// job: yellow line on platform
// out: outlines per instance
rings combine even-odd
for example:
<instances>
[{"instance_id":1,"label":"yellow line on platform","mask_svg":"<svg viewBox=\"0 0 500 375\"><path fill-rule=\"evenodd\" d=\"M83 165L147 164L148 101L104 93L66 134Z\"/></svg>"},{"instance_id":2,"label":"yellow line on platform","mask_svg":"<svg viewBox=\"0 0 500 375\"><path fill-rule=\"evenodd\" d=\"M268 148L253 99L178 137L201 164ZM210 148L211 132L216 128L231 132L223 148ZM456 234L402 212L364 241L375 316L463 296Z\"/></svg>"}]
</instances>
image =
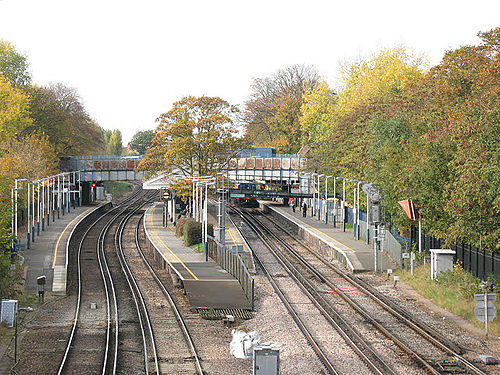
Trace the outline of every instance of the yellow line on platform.
<instances>
[{"instance_id":1,"label":"yellow line on platform","mask_svg":"<svg viewBox=\"0 0 500 375\"><path fill-rule=\"evenodd\" d=\"M62 232L59 237L55 247L54 253L54 257L52 267L53 270L55 267L56 262L57 258L58 248L63 235L67 229L74 221L78 219L83 215L95 207L91 207L80 214L76 217L69 223L67 225Z\"/></svg>"},{"instance_id":2,"label":"yellow line on platform","mask_svg":"<svg viewBox=\"0 0 500 375\"><path fill-rule=\"evenodd\" d=\"M153 223L154 213L156 207L153 207L153 209L151 213L151 224L152 228L158 239L163 245L182 265L194 278L194 279L199 280L199 279L184 263L173 251L169 248L159 236L155 228L154 221Z\"/></svg>"},{"instance_id":3,"label":"yellow line on platform","mask_svg":"<svg viewBox=\"0 0 500 375\"><path fill-rule=\"evenodd\" d=\"M233 242L236 247L237 245L236 241L232 233L230 228L228 228L228 233L229 231L230 237L231 237Z\"/></svg>"},{"instance_id":4,"label":"yellow line on platform","mask_svg":"<svg viewBox=\"0 0 500 375\"><path fill-rule=\"evenodd\" d=\"M276 209L284 213L289 216L290 216L307 226L315 230L320 233L329 238L335 242L343 246L354 253L357 252L348 246L333 238L325 233L314 227L297 218L294 216L290 215L281 209L277 207L273 207Z\"/></svg>"}]
</instances>

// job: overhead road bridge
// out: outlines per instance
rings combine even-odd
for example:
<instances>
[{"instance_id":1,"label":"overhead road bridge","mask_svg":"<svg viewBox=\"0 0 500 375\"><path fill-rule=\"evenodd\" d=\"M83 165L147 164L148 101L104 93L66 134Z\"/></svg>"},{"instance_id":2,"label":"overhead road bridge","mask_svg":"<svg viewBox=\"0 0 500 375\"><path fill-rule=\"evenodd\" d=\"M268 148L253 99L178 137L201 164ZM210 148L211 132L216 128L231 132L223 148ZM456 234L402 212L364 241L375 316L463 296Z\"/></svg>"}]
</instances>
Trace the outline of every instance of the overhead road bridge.
<instances>
[{"instance_id":1,"label":"overhead road bridge","mask_svg":"<svg viewBox=\"0 0 500 375\"><path fill-rule=\"evenodd\" d=\"M88 156L77 156L63 157L60 161L60 166L63 171L80 171L80 182L117 181L136 181L144 179L144 172L135 170L142 159L143 155L122 156L112 155L90 155Z\"/></svg>"}]
</instances>

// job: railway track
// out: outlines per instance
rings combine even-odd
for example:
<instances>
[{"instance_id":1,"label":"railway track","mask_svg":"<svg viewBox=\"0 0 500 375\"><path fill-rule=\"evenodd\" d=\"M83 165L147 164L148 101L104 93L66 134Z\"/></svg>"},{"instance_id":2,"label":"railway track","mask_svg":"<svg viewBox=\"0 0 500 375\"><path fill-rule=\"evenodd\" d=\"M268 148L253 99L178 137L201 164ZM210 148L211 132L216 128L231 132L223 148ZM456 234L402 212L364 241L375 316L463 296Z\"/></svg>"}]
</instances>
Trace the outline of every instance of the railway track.
<instances>
[{"instance_id":1,"label":"railway track","mask_svg":"<svg viewBox=\"0 0 500 375\"><path fill-rule=\"evenodd\" d=\"M346 335L355 332L368 339L359 346L378 366L380 373L411 373L397 360L400 355L393 356L397 352L386 353L388 338L398 353L402 352L412 360L415 368L421 369L424 373L441 374L450 371L457 373L486 374L460 355L462 350L440 334L412 318L410 314L405 311L364 282L332 265L322 257L287 233L286 240L276 233L284 233L284 229L264 216L258 218L238 209L238 215L269 244L275 258L287 268L287 273L309 293L309 298L322 309L327 311L340 322L347 322ZM342 303L339 303L338 296L342 297ZM372 354L380 351L378 357ZM381 341L387 344L381 347ZM374 334L374 327L378 333Z\"/></svg>"},{"instance_id":2,"label":"railway track","mask_svg":"<svg viewBox=\"0 0 500 375\"><path fill-rule=\"evenodd\" d=\"M76 263L77 283L76 287L77 299L74 320L63 357L57 374L86 372L104 374L120 372L135 372L148 370L148 346L152 339L146 341L146 335L152 337L152 332L146 330L142 321L147 312L139 313L139 302L132 303L137 293L131 285L127 289L126 270L120 252L121 243L118 235L129 217L150 199L149 195L137 190L130 197L99 217L83 234L78 247ZM130 342L142 341L143 345L139 348L127 346Z\"/></svg>"},{"instance_id":3,"label":"railway track","mask_svg":"<svg viewBox=\"0 0 500 375\"><path fill-rule=\"evenodd\" d=\"M242 235L252 248L253 253L256 260L295 322L311 346L326 370L330 374L346 374L350 373L363 374L393 374L392 370L386 366L376 354L371 352L367 354L368 349L360 336L352 332L351 327L331 316L332 310L324 309L314 296L306 290L300 282L284 277L288 270L285 264L277 262L272 252L276 250L273 246L251 222L244 219L244 213L238 209L238 216L248 224L248 229L238 223Z\"/></svg>"},{"instance_id":4,"label":"railway track","mask_svg":"<svg viewBox=\"0 0 500 375\"><path fill-rule=\"evenodd\" d=\"M161 359L161 373L187 373L200 375L204 374L200 356L195 346L193 338L190 332L186 321L172 296L151 263L149 259L152 254L148 256L146 248L142 245L145 241L141 228L141 224L144 218L144 211L136 215L136 223L128 229L133 231L135 250L128 252L128 257L135 274L140 276L139 284L143 290L147 291L150 306L155 306L162 311L154 322L154 330L166 345L162 345L159 355Z\"/></svg>"}]
</instances>

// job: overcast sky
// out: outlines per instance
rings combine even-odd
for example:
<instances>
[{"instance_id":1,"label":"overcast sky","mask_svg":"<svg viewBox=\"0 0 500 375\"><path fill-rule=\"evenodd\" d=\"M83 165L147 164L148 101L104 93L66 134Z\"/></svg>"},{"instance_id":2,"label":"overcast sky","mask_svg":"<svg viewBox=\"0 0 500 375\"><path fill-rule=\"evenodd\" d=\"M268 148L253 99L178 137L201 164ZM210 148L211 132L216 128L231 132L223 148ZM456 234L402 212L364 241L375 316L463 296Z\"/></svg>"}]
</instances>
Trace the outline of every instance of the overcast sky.
<instances>
[{"instance_id":1,"label":"overcast sky","mask_svg":"<svg viewBox=\"0 0 500 375\"><path fill-rule=\"evenodd\" d=\"M92 0L0 0L0 38L14 44L16 49L28 57L34 83L42 85L52 82L60 82L77 89L92 117L106 129L120 129L127 143L136 131L155 128L155 117L171 108L172 103L187 95L219 96L233 104L242 105L250 93L251 79L266 76L290 64L306 64L315 66L323 77L333 86L338 82L339 63L365 57L385 47L406 46L414 52L424 54L431 65L438 64L445 51L466 44L478 44L477 32L500 26L500 0L450 1L446 0L396 1L310 1L236 0L229 1L145 0L138 1Z\"/></svg>"}]
</instances>

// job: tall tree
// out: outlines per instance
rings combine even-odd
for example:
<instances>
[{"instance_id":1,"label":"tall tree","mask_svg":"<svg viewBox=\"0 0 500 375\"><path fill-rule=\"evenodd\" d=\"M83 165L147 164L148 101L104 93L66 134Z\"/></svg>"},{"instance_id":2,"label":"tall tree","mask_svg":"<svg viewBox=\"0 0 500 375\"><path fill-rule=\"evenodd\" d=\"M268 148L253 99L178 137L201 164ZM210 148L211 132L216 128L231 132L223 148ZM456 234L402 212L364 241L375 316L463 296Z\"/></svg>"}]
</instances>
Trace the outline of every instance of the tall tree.
<instances>
[{"instance_id":1,"label":"tall tree","mask_svg":"<svg viewBox=\"0 0 500 375\"><path fill-rule=\"evenodd\" d=\"M109 142L107 148L108 154L113 155L121 155L123 147L122 142L122 135L120 131L121 130L114 130L111 135L109 139Z\"/></svg>"},{"instance_id":2,"label":"tall tree","mask_svg":"<svg viewBox=\"0 0 500 375\"><path fill-rule=\"evenodd\" d=\"M240 147L241 141L235 137L236 131L234 124L234 116L238 109L218 97L194 97L190 96L182 99L174 104L171 110L163 114L157 119L158 125L152 144L140 166L142 170L159 171L178 169L188 176L209 174L227 165L234 151Z\"/></svg>"},{"instance_id":3,"label":"tall tree","mask_svg":"<svg viewBox=\"0 0 500 375\"><path fill-rule=\"evenodd\" d=\"M31 118L29 116L29 98L24 92L19 89L12 86L10 83L0 71L0 143L13 139L18 139L25 130L31 126L32 122Z\"/></svg>"},{"instance_id":4,"label":"tall tree","mask_svg":"<svg viewBox=\"0 0 500 375\"><path fill-rule=\"evenodd\" d=\"M53 146L59 156L70 155L79 155L101 153L105 151L106 144L103 137L102 129L90 117L86 111L78 94L75 89L66 86L60 83L42 87L33 86L29 89L31 100L31 115L33 119L33 125L25 130L25 134L30 134L34 132L46 134Z\"/></svg>"},{"instance_id":5,"label":"tall tree","mask_svg":"<svg viewBox=\"0 0 500 375\"><path fill-rule=\"evenodd\" d=\"M28 65L26 57L19 53L14 49L13 45L8 42L0 40L0 70L9 81L15 86L28 86L31 82L31 76L28 70Z\"/></svg>"},{"instance_id":6,"label":"tall tree","mask_svg":"<svg viewBox=\"0 0 500 375\"><path fill-rule=\"evenodd\" d=\"M155 134L154 130L146 130L144 131L139 131L135 133L130 143L129 144L131 148L143 156L150 147Z\"/></svg>"},{"instance_id":7,"label":"tall tree","mask_svg":"<svg viewBox=\"0 0 500 375\"><path fill-rule=\"evenodd\" d=\"M270 77L262 79L255 79L251 87L252 91L250 98L246 103L243 118L246 128L245 136L250 144L276 147L279 152L292 153L298 151L301 145L301 138L302 134L299 122L300 114L300 108L303 102L303 93L313 89L318 82L319 78L317 71L310 66L294 65L278 71Z\"/></svg>"}]
</instances>

